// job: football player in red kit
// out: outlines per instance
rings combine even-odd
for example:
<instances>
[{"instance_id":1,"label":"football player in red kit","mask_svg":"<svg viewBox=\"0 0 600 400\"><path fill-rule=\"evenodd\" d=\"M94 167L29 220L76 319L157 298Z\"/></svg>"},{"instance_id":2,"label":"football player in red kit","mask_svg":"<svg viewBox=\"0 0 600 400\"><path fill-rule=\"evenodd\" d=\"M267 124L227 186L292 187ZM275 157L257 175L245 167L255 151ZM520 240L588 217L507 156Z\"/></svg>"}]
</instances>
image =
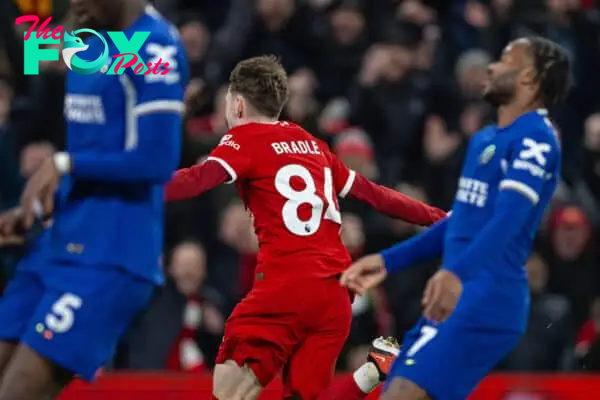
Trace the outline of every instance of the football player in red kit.
<instances>
[{"instance_id":1,"label":"football player in red kit","mask_svg":"<svg viewBox=\"0 0 600 400\"><path fill-rule=\"evenodd\" d=\"M231 74L226 101L226 117L229 130L203 164L178 171L166 188L167 201L193 197L222 183L235 183L241 197L254 219L254 225L260 246L253 288L228 318L214 373L214 396L220 400L252 400L282 370L286 399L318 400L351 400L364 398L385 377L390 361L397 349L392 343L380 339L374 341L374 350L368 362L346 381L330 387L336 361L349 333L351 322L351 295L339 284L338 277L350 265L351 259L340 238L341 217L337 198L348 196L364 201L381 213L416 224L427 226L446 216L445 212L373 183L348 168L332 154L326 145L295 124L277 120L288 97L287 75L275 57L262 56L245 60L237 65Z\"/></svg>"}]
</instances>

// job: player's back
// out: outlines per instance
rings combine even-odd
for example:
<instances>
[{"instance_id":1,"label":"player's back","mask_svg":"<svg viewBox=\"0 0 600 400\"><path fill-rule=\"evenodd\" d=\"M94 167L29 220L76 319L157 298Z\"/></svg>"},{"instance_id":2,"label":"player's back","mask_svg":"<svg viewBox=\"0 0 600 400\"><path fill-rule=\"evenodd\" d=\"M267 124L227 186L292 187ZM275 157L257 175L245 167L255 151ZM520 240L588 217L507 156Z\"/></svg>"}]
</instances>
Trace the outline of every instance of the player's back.
<instances>
[{"instance_id":1,"label":"player's back","mask_svg":"<svg viewBox=\"0 0 600 400\"><path fill-rule=\"evenodd\" d=\"M332 156L326 145L295 124L286 122L280 122L273 124L246 124L230 131L211 155L236 166L232 167L238 177L236 184L243 201L252 214L260 248L258 258L257 275L259 279L285 279L320 278L339 274L347 267L350 258L340 239L341 219L337 197L346 193L355 174L341 164L332 162ZM247 166L240 168L242 157Z\"/></svg>"}]
</instances>

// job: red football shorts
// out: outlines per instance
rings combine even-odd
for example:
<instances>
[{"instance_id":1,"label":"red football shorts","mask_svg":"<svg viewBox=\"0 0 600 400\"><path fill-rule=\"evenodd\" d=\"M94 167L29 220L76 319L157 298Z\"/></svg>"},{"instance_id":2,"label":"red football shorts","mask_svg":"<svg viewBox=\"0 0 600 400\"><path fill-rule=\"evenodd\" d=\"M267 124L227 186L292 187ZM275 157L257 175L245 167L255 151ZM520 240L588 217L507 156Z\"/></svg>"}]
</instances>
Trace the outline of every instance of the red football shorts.
<instances>
[{"instance_id":1,"label":"red football shorts","mask_svg":"<svg viewBox=\"0 0 600 400\"><path fill-rule=\"evenodd\" d=\"M284 398L297 394L304 400L313 399L331 383L337 359L349 334L352 316L350 296L347 290L341 287L337 278L333 277L328 279L278 283L257 282L247 297L238 304L226 323L223 341L219 350L216 362L221 363L229 359L241 366L246 365L252 369L262 386L265 387L282 369L285 392Z\"/></svg>"}]
</instances>

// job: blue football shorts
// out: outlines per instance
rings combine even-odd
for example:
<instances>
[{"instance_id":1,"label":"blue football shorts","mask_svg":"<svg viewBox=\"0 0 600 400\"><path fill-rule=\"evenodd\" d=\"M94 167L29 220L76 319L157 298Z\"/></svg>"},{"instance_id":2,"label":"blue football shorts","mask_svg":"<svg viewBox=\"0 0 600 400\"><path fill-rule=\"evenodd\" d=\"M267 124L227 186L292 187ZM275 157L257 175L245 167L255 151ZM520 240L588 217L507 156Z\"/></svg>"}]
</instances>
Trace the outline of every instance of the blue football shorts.
<instances>
[{"instance_id":1,"label":"blue football shorts","mask_svg":"<svg viewBox=\"0 0 600 400\"><path fill-rule=\"evenodd\" d=\"M515 347L521 336L521 332L514 330L505 330L495 327L479 327L468 322L462 317L452 315L443 323L437 324L422 318L413 329L405 335L400 354L391 369L384 390L395 377L401 377L414 383L427 392L433 400L465 400L477 385L503 357Z\"/></svg>"},{"instance_id":2,"label":"blue football shorts","mask_svg":"<svg viewBox=\"0 0 600 400\"><path fill-rule=\"evenodd\" d=\"M35 269L19 269L8 285L0 301L0 340L20 342L24 343L52 362L89 381L94 379L98 370L113 356L118 341L128 328L133 320L148 304L154 291L155 285L122 269L109 267L95 268L88 266L53 262Z\"/></svg>"}]
</instances>

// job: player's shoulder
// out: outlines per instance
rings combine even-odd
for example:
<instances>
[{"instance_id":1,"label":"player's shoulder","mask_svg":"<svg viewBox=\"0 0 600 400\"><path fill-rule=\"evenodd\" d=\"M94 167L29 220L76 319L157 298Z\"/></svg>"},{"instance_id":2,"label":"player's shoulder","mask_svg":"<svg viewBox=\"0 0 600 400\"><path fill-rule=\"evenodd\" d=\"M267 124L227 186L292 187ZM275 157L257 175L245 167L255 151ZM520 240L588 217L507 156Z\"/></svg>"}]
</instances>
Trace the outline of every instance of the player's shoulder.
<instances>
[{"instance_id":1,"label":"player's shoulder","mask_svg":"<svg viewBox=\"0 0 600 400\"><path fill-rule=\"evenodd\" d=\"M540 109L523 115L516 120L511 126L511 137L515 144L519 145L528 143L529 148L534 145L546 147L553 152L560 152L560 142L558 133L555 127L549 118L546 110Z\"/></svg>"},{"instance_id":2,"label":"player's shoulder","mask_svg":"<svg viewBox=\"0 0 600 400\"><path fill-rule=\"evenodd\" d=\"M544 109L539 109L525 114L516 119L514 123L509 128L515 137L522 137L526 136L535 137L541 139L557 139L557 133L553 123L549 120L548 112Z\"/></svg>"},{"instance_id":3,"label":"player's shoulder","mask_svg":"<svg viewBox=\"0 0 600 400\"><path fill-rule=\"evenodd\" d=\"M476 141L483 140L491 135L495 134L497 127L496 125L487 125L471 135L471 141Z\"/></svg>"},{"instance_id":4,"label":"player's shoulder","mask_svg":"<svg viewBox=\"0 0 600 400\"><path fill-rule=\"evenodd\" d=\"M145 80L149 83L154 82L177 83L185 83L188 79L188 63L185 51L176 28L151 6L147 6L144 17L134 27L137 32L147 32L148 36L141 47L138 53L145 63L152 66L160 63L168 68L169 72L165 74L151 74L145 75Z\"/></svg>"},{"instance_id":5,"label":"player's shoulder","mask_svg":"<svg viewBox=\"0 0 600 400\"><path fill-rule=\"evenodd\" d=\"M495 135L497 130L497 125L487 125L476 132L472 134L469 140L469 147L475 146L479 143L487 141Z\"/></svg>"},{"instance_id":6,"label":"player's shoulder","mask_svg":"<svg viewBox=\"0 0 600 400\"><path fill-rule=\"evenodd\" d=\"M176 46L181 47L181 39L178 31L176 27L162 16L154 7L148 6L145 11L145 14L136 29L137 30L143 30L150 33L149 34L147 41L152 41L163 44L178 45Z\"/></svg>"}]
</instances>

